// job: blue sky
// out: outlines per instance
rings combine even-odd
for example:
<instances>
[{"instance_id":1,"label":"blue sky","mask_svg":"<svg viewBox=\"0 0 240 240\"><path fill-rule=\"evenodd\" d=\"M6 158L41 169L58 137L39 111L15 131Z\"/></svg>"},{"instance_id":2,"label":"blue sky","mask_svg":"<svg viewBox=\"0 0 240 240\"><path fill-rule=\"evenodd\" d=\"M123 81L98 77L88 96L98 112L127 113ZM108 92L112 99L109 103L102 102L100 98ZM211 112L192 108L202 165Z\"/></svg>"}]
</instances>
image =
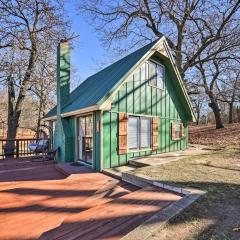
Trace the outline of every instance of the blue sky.
<instances>
[{"instance_id":1,"label":"blue sky","mask_svg":"<svg viewBox=\"0 0 240 240\"><path fill-rule=\"evenodd\" d=\"M81 80L85 80L89 76L96 72L97 63L104 61L108 55L108 51L105 50L97 37L97 34L92 26L87 24L83 16L79 15L76 8L76 2L73 0L68 0L65 5L66 13L69 17L72 24L72 31L81 36L75 39L74 48L71 52L71 63L78 71L77 75L80 75Z\"/></svg>"}]
</instances>

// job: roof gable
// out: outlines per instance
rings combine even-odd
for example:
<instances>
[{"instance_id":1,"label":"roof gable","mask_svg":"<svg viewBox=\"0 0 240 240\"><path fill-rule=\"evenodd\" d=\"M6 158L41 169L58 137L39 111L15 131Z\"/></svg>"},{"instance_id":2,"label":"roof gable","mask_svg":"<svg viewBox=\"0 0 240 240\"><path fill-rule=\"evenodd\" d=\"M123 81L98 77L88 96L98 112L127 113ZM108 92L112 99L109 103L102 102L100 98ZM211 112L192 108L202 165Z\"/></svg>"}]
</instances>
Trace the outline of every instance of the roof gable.
<instances>
[{"instance_id":1,"label":"roof gable","mask_svg":"<svg viewBox=\"0 0 240 240\"><path fill-rule=\"evenodd\" d=\"M190 121L194 121L196 120L194 112L192 106L191 101L189 97L183 81L181 77L177 67L173 56L172 56L170 48L167 41L165 37L163 37L156 41L153 45L149 50L138 63L135 64L134 68L131 69L131 72L129 70L128 75L133 72L133 71L145 61L147 60L157 52L162 55L165 59L167 63L168 67L170 67L173 79L176 85L176 88L181 98L181 102L183 102L183 110L184 108L187 116L186 120ZM121 87L127 80L127 77L123 77L122 81L118 81L116 85L112 88L110 93L108 95L104 96L102 100L101 101L100 109L108 109L115 95Z\"/></svg>"},{"instance_id":2,"label":"roof gable","mask_svg":"<svg viewBox=\"0 0 240 240\"><path fill-rule=\"evenodd\" d=\"M145 46L130 54L95 74L89 77L84 81L74 90L70 94L69 100L62 109L62 113L72 112L76 110L89 107L98 104L99 101L110 92L110 91L122 78L151 48L157 41L155 41ZM44 118L52 117L56 115L56 107L55 107L47 113Z\"/></svg>"},{"instance_id":3,"label":"roof gable","mask_svg":"<svg viewBox=\"0 0 240 240\"><path fill-rule=\"evenodd\" d=\"M72 115L72 112L79 110L79 109L88 108L95 105L99 105L99 109L105 110L104 109L109 107L114 96L120 88L127 80L127 76L137 68L141 63L145 61L149 58L157 51L167 58L172 68L173 74L177 80L176 82L180 90L182 97L184 101L184 107L187 113L189 121L194 121L195 117L190 100L179 72L176 66L175 60L172 55L166 39L163 37L145 46L130 54L95 74L89 77L78 86L70 95L69 100L63 108L61 113L68 115ZM44 118L54 117L56 114L56 107L46 114Z\"/></svg>"}]
</instances>

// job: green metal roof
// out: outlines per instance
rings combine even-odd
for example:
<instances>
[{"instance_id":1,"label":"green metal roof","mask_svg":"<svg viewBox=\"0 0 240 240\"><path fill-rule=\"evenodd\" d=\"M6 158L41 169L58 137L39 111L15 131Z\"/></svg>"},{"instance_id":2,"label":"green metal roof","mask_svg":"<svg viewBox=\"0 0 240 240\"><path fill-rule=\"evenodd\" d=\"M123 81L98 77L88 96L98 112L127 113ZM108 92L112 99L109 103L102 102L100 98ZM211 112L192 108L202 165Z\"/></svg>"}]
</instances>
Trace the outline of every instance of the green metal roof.
<instances>
[{"instance_id":1,"label":"green metal roof","mask_svg":"<svg viewBox=\"0 0 240 240\"><path fill-rule=\"evenodd\" d=\"M102 70L95 74L89 77L84 81L73 91L70 94L68 102L65 104L62 110L62 113L66 113L70 112L95 105L104 97L109 94L110 91L120 80L144 55L149 51L158 40L157 40L139 49ZM52 117L56 115L56 106L46 114L44 118Z\"/></svg>"}]
</instances>

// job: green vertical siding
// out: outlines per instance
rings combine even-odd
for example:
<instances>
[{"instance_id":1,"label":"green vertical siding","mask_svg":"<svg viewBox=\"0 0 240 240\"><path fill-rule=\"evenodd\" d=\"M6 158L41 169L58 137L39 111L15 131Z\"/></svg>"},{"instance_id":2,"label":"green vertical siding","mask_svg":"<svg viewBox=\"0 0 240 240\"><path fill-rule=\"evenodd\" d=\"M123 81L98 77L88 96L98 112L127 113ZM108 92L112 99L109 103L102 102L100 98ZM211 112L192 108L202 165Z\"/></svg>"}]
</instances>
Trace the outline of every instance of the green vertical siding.
<instances>
[{"instance_id":1,"label":"green vertical siding","mask_svg":"<svg viewBox=\"0 0 240 240\"><path fill-rule=\"evenodd\" d=\"M112 135L110 131L111 127L110 116L110 112L104 112L103 115L103 143L102 145L103 149L102 148L103 154L103 168L110 168L111 166L111 159L110 150L111 152L110 145L111 144L110 140L112 137ZM116 140L117 142L117 139Z\"/></svg>"},{"instance_id":2,"label":"green vertical siding","mask_svg":"<svg viewBox=\"0 0 240 240\"><path fill-rule=\"evenodd\" d=\"M72 161L75 161L77 158L78 151L77 150L77 146L78 148L77 143L77 118L76 116L72 116L71 119L70 125L71 125L73 140L72 138L72 145L73 149L72 152L73 150L72 157Z\"/></svg>"},{"instance_id":3,"label":"green vertical siding","mask_svg":"<svg viewBox=\"0 0 240 240\"><path fill-rule=\"evenodd\" d=\"M101 137L100 133L101 129L100 130L101 112L99 111L97 111L93 113L93 168L98 171L102 170L101 169ZM99 132L97 132L97 124L99 124Z\"/></svg>"},{"instance_id":4,"label":"green vertical siding","mask_svg":"<svg viewBox=\"0 0 240 240\"><path fill-rule=\"evenodd\" d=\"M135 70L118 92L113 102L114 103L111 111L107 111L103 112L103 169L126 164L130 158L132 158L165 152L175 151L185 149L187 145L187 139L188 131L187 124L184 120L185 118L185 114L181 106L177 93L177 89L174 88L174 85L167 67L165 67L165 74L164 89L149 86L147 78L148 68L148 64L144 63L142 66ZM159 133L158 137L159 149L156 151L150 151L128 152L127 154L119 155L117 151L118 145L118 112L126 112L130 114L140 115L159 116ZM172 141L171 136L171 122L182 122L186 125L185 130L185 135L184 139ZM160 63L164 65L164 63L160 61Z\"/></svg>"}]
</instances>

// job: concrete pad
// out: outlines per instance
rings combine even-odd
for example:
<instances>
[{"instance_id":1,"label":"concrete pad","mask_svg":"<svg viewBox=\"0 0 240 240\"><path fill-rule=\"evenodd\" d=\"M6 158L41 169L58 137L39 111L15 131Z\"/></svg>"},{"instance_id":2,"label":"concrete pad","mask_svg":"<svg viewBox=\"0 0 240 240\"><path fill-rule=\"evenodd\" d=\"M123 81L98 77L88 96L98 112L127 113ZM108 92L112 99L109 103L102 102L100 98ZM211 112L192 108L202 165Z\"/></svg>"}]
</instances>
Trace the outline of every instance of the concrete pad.
<instances>
[{"instance_id":1,"label":"concrete pad","mask_svg":"<svg viewBox=\"0 0 240 240\"><path fill-rule=\"evenodd\" d=\"M140 167L151 166L166 164L175 161L177 161L185 157L194 156L205 154L207 154L212 150L210 149L206 150L205 151L204 146L198 145L190 145L186 150L182 151L173 152L157 154L158 155L153 155L148 157L136 158L129 160L129 164L131 165Z\"/></svg>"}]
</instances>

